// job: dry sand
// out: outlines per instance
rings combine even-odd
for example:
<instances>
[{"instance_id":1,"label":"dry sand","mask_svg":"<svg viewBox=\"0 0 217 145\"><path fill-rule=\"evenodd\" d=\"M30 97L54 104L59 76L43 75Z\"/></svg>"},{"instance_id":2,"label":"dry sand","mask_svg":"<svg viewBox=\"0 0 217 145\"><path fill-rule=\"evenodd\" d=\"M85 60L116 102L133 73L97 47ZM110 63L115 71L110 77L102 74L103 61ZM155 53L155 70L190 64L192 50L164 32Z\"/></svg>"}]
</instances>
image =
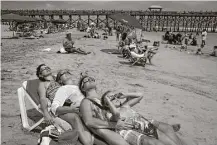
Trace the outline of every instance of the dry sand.
<instances>
[{"instance_id":1,"label":"dry sand","mask_svg":"<svg viewBox=\"0 0 217 145\"><path fill-rule=\"evenodd\" d=\"M38 65L44 63L51 67L55 73L59 70L69 68L73 73L74 78L77 83L80 72L88 71L93 76L97 79L98 86L98 90L101 94L109 89L114 90L119 90L125 92L139 91L145 94L144 99L134 108L148 118L152 118L158 120L168 123L181 123L181 129L178 133L185 138L187 137L191 139L198 145L217 145L217 64L217 58L205 55L201 56L197 56L191 53L181 52L172 48L165 48L165 44L161 44L159 51L153 58L153 65L148 65L144 68L140 66L130 67L128 61L120 57L116 54L109 54L107 49L113 50L117 50L116 45L115 36L109 37L109 40L89 39L84 39L76 40L76 46L80 46L87 51L93 52L86 56L75 54L57 54L56 52L61 47L61 43L64 37L65 33L51 34L45 36L45 38L33 40L17 39L18 40L2 39L2 72L2 92L1 102L2 108L1 128L2 134L2 145L29 145L36 144L39 134L34 132L28 133L22 129L19 106L17 95L17 91L23 81L36 78L35 72ZM214 45L217 45L216 40L217 34L208 34L208 38L207 45L204 49L206 53L210 53ZM150 33L146 32L145 37L151 40L160 40L162 33ZM85 34L74 30L70 30L75 38L80 38ZM51 51L47 52L41 51L46 48L51 48ZM196 47L193 47L189 49L196 51Z\"/></svg>"}]
</instances>

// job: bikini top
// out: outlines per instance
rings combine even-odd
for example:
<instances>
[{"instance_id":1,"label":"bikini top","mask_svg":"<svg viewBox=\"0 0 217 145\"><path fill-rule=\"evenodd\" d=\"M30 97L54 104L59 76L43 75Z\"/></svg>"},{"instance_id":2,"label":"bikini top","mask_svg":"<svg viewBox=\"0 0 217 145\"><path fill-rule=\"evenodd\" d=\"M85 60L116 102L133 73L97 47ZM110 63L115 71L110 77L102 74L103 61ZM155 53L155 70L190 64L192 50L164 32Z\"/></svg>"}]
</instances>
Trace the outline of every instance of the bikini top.
<instances>
[{"instance_id":1,"label":"bikini top","mask_svg":"<svg viewBox=\"0 0 217 145\"><path fill-rule=\"evenodd\" d=\"M61 86L60 84L55 81L51 81L46 91L46 96L51 102L51 104L53 100L57 91Z\"/></svg>"}]
</instances>

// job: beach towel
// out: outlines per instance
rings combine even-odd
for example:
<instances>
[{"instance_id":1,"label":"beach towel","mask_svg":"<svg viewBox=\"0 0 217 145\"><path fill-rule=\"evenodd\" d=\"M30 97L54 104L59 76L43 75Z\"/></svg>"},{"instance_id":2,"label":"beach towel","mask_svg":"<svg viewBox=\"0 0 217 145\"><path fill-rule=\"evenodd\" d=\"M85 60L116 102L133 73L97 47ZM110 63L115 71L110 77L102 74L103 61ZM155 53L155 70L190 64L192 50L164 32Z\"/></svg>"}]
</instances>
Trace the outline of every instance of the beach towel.
<instances>
[{"instance_id":1,"label":"beach towel","mask_svg":"<svg viewBox=\"0 0 217 145\"><path fill-rule=\"evenodd\" d=\"M56 52L59 53L64 54L69 53L63 48L65 47L61 47L59 51Z\"/></svg>"}]
</instances>

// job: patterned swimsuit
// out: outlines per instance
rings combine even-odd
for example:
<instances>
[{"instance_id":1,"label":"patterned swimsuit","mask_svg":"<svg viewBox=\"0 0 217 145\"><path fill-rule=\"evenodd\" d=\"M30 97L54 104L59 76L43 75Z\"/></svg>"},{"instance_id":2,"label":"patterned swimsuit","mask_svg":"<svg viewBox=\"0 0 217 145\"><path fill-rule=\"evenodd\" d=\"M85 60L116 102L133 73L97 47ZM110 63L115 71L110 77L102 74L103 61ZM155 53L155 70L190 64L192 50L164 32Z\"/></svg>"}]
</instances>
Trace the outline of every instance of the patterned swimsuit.
<instances>
[{"instance_id":1,"label":"patterned swimsuit","mask_svg":"<svg viewBox=\"0 0 217 145\"><path fill-rule=\"evenodd\" d=\"M54 81L51 81L46 91L46 96L51 102L52 103L56 93L59 88L61 87L60 84Z\"/></svg>"}]
</instances>

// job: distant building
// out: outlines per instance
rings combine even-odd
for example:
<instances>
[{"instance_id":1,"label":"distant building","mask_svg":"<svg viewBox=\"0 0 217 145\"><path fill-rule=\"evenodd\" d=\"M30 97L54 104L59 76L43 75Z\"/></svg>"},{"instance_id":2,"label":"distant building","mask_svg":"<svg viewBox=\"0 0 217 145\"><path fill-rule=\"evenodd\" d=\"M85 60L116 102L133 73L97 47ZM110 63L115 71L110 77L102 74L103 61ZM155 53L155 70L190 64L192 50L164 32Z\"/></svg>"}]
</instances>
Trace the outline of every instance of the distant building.
<instances>
[{"instance_id":1,"label":"distant building","mask_svg":"<svg viewBox=\"0 0 217 145\"><path fill-rule=\"evenodd\" d=\"M157 11L161 12L163 8L161 6L157 5L153 5L148 8L150 11Z\"/></svg>"}]
</instances>

